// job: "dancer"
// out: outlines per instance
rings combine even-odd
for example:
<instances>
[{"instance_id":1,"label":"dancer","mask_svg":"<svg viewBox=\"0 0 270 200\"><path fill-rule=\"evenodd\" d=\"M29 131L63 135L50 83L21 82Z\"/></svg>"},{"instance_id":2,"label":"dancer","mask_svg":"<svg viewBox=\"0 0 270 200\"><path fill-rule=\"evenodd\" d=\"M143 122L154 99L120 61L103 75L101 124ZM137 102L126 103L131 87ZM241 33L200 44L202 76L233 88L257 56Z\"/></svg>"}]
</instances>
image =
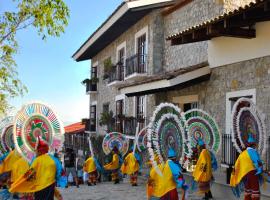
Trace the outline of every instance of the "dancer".
<instances>
[{"instance_id":1,"label":"dancer","mask_svg":"<svg viewBox=\"0 0 270 200\"><path fill-rule=\"evenodd\" d=\"M36 149L37 157L33 161L28 171L14 182L11 186L9 191L12 193L16 192L21 193L34 193L34 199L37 200L47 199L48 200L53 200L54 198L56 179L57 177L61 176L62 168L59 160L47 154L49 149L48 144L40 138L38 138L37 143Z\"/></svg>"},{"instance_id":2,"label":"dancer","mask_svg":"<svg viewBox=\"0 0 270 200\"><path fill-rule=\"evenodd\" d=\"M91 155L91 153L90 152L89 158L85 161L83 169L84 171L85 172L89 174L88 178L89 176L88 183L87 181L88 186L96 185L97 181L97 176L99 171L100 173L102 170L102 169L99 163L95 157Z\"/></svg>"},{"instance_id":3,"label":"dancer","mask_svg":"<svg viewBox=\"0 0 270 200\"><path fill-rule=\"evenodd\" d=\"M182 174L180 165L177 161L176 158L176 154L174 150L169 148L168 159L165 164L158 164L157 168L159 169L158 170L154 167L153 166L150 172L150 176L148 181L148 185L152 186L152 193L150 198L148 199L153 200L158 200L156 199L165 200L177 200L179 199L178 195L177 188L181 188L183 192L182 195L181 199L183 200L185 199L186 191L188 187L185 185L185 181ZM157 171L159 170L163 174L159 174Z\"/></svg>"},{"instance_id":4,"label":"dancer","mask_svg":"<svg viewBox=\"0 0 270 200\"><path fill-rule=\"evenodd\" d=\"M130 177L130 184L133 186L137 186L137 181L139 169L140 167L139 162L140 158L138 157L139 155L135 153L133 153L133 148L130 148L129 153L124 160L124 162L121 167L121 170L123 174L128 174Z\"/></svg>"},{"instance_id":5,"label":"dancer","mask_svg":"<svg viewBox=\"0 0 270 200\"><path fill-rule=\"evenodd\" d=\"M244 184L244 189L245 193L244 196L244 200L259 200L260 198L260 178L263 172L263 166L258 152L256 149L256 145L257 147L256 141L250 133L248 139L246 146L248 147L239 155L239 156L235 164L234 170L233 171L231 175L230 183L231 187L233 187L234 194L238 197L240 197L241 186Z\"/></svg>"},{"instance_id":6,"label":"dancer","mask_svg":"<svg viewBox=\"0 0 270 200\"><path fill-rule=\"evenodd\" d=\"M207 149L205 144L203 140L199 138L198 142L199 156L194 172L193 170L193 175L194 181L198 183L199 191L199 193L203 194L206 196L202 199L208 200L209 199L213 199L213 198L210 186L211 181L213 178L213 174L211 173L217 169L217 162L215 157L213 153L212 153Z\"/></svg>"},{"instance_id":7,"label":"dancer","mask_svg":"<svg viewBox=\"0 0 270 200\"><path fill-rule=\"evenodd\" d=\"M120 166L120 160L118 148L115 146L113 149L113 157L111 162L105 165L104 164L104 168L105 170L109 170L113 173L111 173L112 181L115 183L113 184L118 184L119 182L119 171L118 173Z\"/></svg>"}]
</instances>

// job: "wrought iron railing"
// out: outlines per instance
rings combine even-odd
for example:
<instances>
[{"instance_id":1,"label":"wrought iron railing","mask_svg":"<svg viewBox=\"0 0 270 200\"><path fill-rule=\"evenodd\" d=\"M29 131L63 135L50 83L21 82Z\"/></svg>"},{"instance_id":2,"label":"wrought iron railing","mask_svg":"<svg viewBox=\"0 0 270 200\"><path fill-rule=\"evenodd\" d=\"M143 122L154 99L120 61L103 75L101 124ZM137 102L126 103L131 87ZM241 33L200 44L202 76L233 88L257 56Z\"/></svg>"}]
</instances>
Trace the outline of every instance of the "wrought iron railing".
<instances>
[{"instance_id":1,"label":"wrought iron railing","mask_svg":"<svg viewBox=\"0 0 270 200\"><path fill-rule=\"evenodd\" d=\"M234 146L232 140L232 136L229 134L224 134L222 137L222 163L227 165L229 166L234 165L235 162L238 156L239 155Z\"/></svg>"},{"instance_id":2,"label":"wrought iron railing","mask_svg":"<svg viewBox=\"0 0 270 200\"><path fill-rule=\"evenodd\" d=\"M136 131L136 127L139 126L139 130L143 129L146 125L147 124L147 120L146 118L140 119L135 118L131 117L132 118L125 118L122 122L122 127L121 127L123 131L121 131L125 134L130 135L135 135Z\"/></svg>"},{"instance_id":3,"label":"wrought iron railing","mask_svg":"<svg viewBox=\"0 0 270 200\"><path fill-rule=\"evenodd\" d=\"M90 92L97 91L97 83L90 80L86 83L86 92Z\"/></svg>"},{"instance_id":4,"label":"wrought iron railing","mask_svg":"<svg viewBox=\"0 0 270 200\"><path fill-rule=\"evenodd\" d=\"M146 73L147 57L147 55L145 54L137 54L131 57L126 59L126 71L125 75L126 77L135 73L140 73L138 74Z\"/></svg>"},{"instance_id":5,"label":"wrought iron railing","mask_svg":"<svg viewBox=\"0 0 270 200\"><path fill-rule=\"evenodd\" d=\"M113 66L111 72L107 75L109 76L108 81L110 83L114 82L115 81L123 81L124 79L124 67L122 63L118 63L117 65Z\"/></svg>"}]
</instances>

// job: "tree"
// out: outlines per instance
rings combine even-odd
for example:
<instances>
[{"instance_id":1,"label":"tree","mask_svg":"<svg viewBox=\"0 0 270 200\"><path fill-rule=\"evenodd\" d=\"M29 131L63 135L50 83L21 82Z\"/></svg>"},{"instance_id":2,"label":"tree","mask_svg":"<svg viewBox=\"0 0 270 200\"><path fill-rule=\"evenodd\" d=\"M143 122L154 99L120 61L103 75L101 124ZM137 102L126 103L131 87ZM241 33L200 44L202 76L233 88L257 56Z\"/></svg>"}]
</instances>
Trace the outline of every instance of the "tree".
<instances>
[{"instance_id":1,"label":"tree","mask_svg":"<svg viewBox=\"0 0 270 200\"><path fill-rule=\"evenodd\" d=\"M0 14L0 115L4 114L10 107L8 100L9 99L25 93L27 89L18 78L17 67L16 61L14 59L14 55L17 53L19 45L16 39L16 35L17 31L31 27L35 28L43 40L45 40L47 36L54 36L58 37L64 30L68 23L69 10L66 4L61 0L13 0L15 11L7 11Z\"/></svg>"}]
</instances>

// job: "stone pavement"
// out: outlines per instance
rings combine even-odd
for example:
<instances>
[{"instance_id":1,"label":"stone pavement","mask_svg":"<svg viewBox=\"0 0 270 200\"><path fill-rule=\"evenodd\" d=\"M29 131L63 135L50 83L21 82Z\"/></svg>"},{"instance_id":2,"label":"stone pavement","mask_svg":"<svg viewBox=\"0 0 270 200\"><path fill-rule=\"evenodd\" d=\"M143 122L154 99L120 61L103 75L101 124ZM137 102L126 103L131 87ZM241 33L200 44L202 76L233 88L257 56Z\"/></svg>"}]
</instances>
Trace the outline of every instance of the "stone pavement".
<instances>
[{"instance_id":1,"label":"stone pavement","mask_svg":"<svg viewBox=\"0 0 270 200\"><path fill-rule=\"evenodd\" d=\"M125 180L119 184L115 185L114 184L110 182L106 182L100 183L99 184L95 186L91 186L81 185L79 189L74 186L70 187L66 189L61 189L61 193L63 194L64 200L146 200L146 195L145 180L141 179L139 181L139 186L135 187L130 186L127 179L123 179ZM215 196L216 195L216 196L215 200L230 200L230 198L226 198L222 197L218 194L217 195L214 190L213 192ZM188 199L193 200L198 200L202 198L200 197L199 197L195 194L190 194Z\"/></svg>"}]
</instances>

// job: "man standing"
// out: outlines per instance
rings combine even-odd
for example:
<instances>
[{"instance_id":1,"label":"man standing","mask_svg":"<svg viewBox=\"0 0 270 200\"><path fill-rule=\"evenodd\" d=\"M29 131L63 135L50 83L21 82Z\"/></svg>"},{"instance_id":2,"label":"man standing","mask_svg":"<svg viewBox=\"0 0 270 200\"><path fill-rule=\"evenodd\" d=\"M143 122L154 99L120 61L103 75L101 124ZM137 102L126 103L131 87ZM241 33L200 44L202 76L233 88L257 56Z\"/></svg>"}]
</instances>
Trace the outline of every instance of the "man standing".
<instances>
[{"instance_id":1,"label":"man standing","mask_svg":"<svg viewBox=\"0 0 270 200\"><path fill-rule=\"evenodd\" d=\"M182 194L182 198L180 199L184 200L185 198L185 191L187 190L187 186L185 185L185 181L183 177L180 165L177 160L175 151L173 149L169 149L168 158L168 159L165 164L160 164L157 166L162 174L158 174L155 168L152 168L150 172L150 176L148 182L149 185L152 185L152 195L150 196L150 200L157 200L155 199L164 200L177 200L179 199L178 195L177 188L181 188L183 192Z\"/></svg>"},{"instance_id":2,"label":"man standing","mask_svg":"<svg viewBox=\"0 0 270 200\"><path fill-rule=\"evenodd\" d=\"M33 161L28 171L14 182L11 186L9 191L12 193L18 192L19 193L34 193L34 200L42 200L44 199L49 200L54 200L55 188L56 184L56 180L61 174L62 169L61 166L60 161L56 160L53 156L48 155L49 146L46 142L41 139L38 139L38 143L36 149L37 157Z\"/></svg>"},{"instance_id":3,"label":"man standing","mask_svg":"<svg viewBox=\"0 0 270 200\"><path fill-rule=\"evenodd\" d=\"M256 141L252 136L250 133L247 143L247 149L242 152L239 156L235 164L235 166L231 176L230 183L230 184L233 188L235 192L236 196L240 197L240 193L237 186L241 185L241 181L244 184L245 191L244 200L259 200L260 198L260 185L259 180L261 175L263 171L263 167L262 162L258 153L256 149Z\"/></svg>"},{"instance_id":4,"label":"man standing","mask_svg":"<svg viewBox=\"0 0 270 200\"><path fill-rule=\"evenodd\" d=\"M204 141L201 139L199 139L198 142L199 153L199 157L194 171L193 174L194 182L195 180L198 184L199 190L200 193L205 195L206 196L202 199L208 200L213 198L211 191L210 184L213 177L213 176L212 172L217 169L217 162L215 157L213 153L212 153L207 149L206 148Z\"/></svg>"},{"instance_id":5,"label":"man standing","mask_svg":"<svg viewBox=\"0 0 270 200\"><path fill-rule=\"evenodd\" d=\"M133 153L133 149L131 148L129 151L129 153L124 160L124 162L122 166L121 165L121 170L123 174L128 174L130 177L130 184L133 186L137 186L137 180L139 168L139 160L138 156L135 155L135 153Z\"/></svg>"},{"instance_id":6,"label":"man standing","mask_svg":"<svg viewBox=\"0 0 270 200\"><path fill-rule=\"evenodd\" d=\"M64 156L64 161L65 169L67 176L67 178L70 174L70 172L72 176L75 181L77 188L79 188L78 179L75 166L76 166L76 156L73 150L74 149L68 148L67 148L65 153ZM68 187L67 185L66 187Z\"/></svg>"},{"instance_id":7,"label":"man standing","mask_svg":"<svg viewBox=\"0 0 270 200\"><path fill-rule=\"evenodd\" d=\"M119 171L118 173L120 166L120 160L119 151L117 147L114 147L113 150L113 157L111 162L105 165L104 164L104 168L105 170L109 170L113 173L111 173L112 179L113 182L114 180L114 184L118 184L119 182Z\"/></svg>"}]
</instances>

